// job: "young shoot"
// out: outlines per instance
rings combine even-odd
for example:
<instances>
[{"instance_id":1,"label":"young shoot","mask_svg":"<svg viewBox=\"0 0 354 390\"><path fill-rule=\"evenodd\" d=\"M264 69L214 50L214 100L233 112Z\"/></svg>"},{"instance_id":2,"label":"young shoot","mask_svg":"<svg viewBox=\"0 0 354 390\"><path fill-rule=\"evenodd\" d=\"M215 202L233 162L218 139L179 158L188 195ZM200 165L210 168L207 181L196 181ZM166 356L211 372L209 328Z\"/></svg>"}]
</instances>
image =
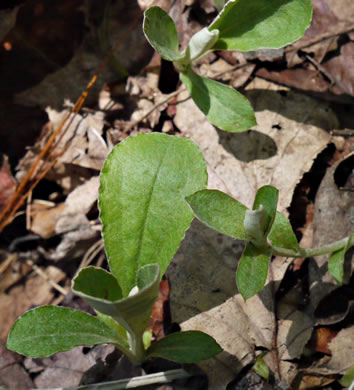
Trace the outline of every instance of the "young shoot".
<instances>
[{"instance_id":1,"label":"young shoot","mask_svg":"<svg viewBox=\"0 0 354 390\"><path fill-rule=\"evenodd\" d=\"M243 132L256 125L254 112L248 100L236 90L216 81L200 76L193 70L193 66L201 59L213 51L222 50L231 50L248 51L269 48L280 48L295 41L303 36L306 30L310 26L312 15L312 5L311 0L278 0L274 1L254 0L215 0L215 5L220 12L212 23L195 34L190 40L186 48L181 52L179 48L178 34L174 21L164 10L156 6L149 8L145 13L143 27L144 34L151 45L165 60L172 61L176 68L180 73L180 78L187 88L195 103L213 125L223 130L231 132Z\"/></svg>"}]
</instances>

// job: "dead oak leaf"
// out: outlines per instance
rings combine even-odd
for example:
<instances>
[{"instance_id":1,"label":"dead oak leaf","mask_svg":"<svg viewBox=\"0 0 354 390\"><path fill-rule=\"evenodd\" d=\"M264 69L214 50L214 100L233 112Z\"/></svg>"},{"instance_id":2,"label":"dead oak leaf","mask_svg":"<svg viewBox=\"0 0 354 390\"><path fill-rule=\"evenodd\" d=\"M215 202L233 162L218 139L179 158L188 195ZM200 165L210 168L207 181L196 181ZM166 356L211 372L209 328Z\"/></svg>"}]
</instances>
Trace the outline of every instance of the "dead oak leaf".
<instances>
[{"instance_id":1,"label":"dead oak leaf","mask_svg":"<svg viewBox=\"0 0 354 390\"><path fill-rule=\"evenodd\" d=\"M306 96L257 78L247 88L246 96L250 99L256 114L258 125L247 132L237 134L219 131L207 121L206 117L200 112L191 99L185 100L188 95L184 93L180 93L175 122L184 136L189 138L200 147L207 161L209 177L209 187L218 189L226 192L249 207L251 206L257 189L263 185L273 185L279 189L279 197L278 210L285 212L291 202L294 189L304 173L308 171L312 165L314 159L326 146L330 141L330 135L325 131L334 127L339 123L337 119L326 103L319 102Z\"/></svg>"}]
</instances>

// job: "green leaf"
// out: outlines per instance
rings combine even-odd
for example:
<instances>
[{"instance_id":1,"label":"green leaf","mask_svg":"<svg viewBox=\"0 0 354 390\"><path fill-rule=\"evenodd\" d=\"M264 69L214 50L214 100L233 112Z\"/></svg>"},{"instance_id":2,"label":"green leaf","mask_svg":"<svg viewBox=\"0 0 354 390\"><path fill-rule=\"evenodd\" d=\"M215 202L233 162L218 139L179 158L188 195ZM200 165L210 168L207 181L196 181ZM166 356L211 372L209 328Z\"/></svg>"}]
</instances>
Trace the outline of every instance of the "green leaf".
<instances>
[{"instance_id":1,"label":"green leaf","mask_svg":"<svg viewBox=\"0 0 354 390\"><path fill-rule=\"evenodd\" d=\"M276 208L278 200L278 189L268 185L260 188L257 191L252 210L247 210L244 221L244 226L246 231L252 238L251 240L254 245L258 247L263 247L266 243L266 239L273 222L276 212Z\"/></svg>"},{"instance_id":2,"label":"green leaf","mask_svg":"<svg viewBox=\"0 0 354 390\"><path fill-rule=\"evenodd\" d=\"M266 244L266 236L264 232L264 229L266 217L265 211L263 205L260 205L257 210L246 210L244 222L244 227L247 232L251 238L250 240L255 246L260 247L264 247Z\"/></svg>"},{"instance_id":3,"label":"green leaf","mask_svg":"<svg viewBox=\"0 0 354 390\"><path fill-rule=\"evenodd\" d=\"M353 235L347 238L347 242L344 248L333 253L331 255L329 259L328 265L328 269L333 278L340 284L344 283L343 282L344 272L344 266L345 256L346 252L350 249Z\"/></svg>"},{"instance_id":4,"label":"green leaf","mask_svg":"<svg viewBox=\"0 0 354 390\"><path fill-rule=\"evenodd\" d=\"M173 61L181 58L178 48L179 44L178 39L178 35L175 24L171 17L162 9L160 7L154 6L145 11L143 25L143 30L146 38L154 49L166 60Z\"/></svg>"},{"instance_id":5,"label":"green leaf","mask_svg":"<svg viewBox=\"0 0 354 390\"><path fill-rule=\"evenodd\" d=\"M248 100L242 95L234 89L221 83L198 75L189 67L186 71L179 74L182 81L188 89L195 103L198 107L206 116L212 124L223 130L231 132L242 132L247 130L257 124L255 119L254 112Z\"/></svg>"},{"instance_id":6,"label":"green leaf","mask_svg":"<svg viewBox=\"0 0 354 390\"><path fill-rule=\"evenodd\" d=\"M121 336L123 340L127 340L125 328L124 328L115 320L109 315L104 314L96 309L96 301L103 303L107 301L112 302L122 299L122 293L117 281L112 274L101 268L90 266L80 270L74 278L72 282L72 289L74 293L80 296L88 302L94 308L99 319L108 326L113 329Z\"/></svg>"},{"instance_id":7,"label":"green leaf","mask_svg":"<svg viewBox=\"0 0 354 390\"><path fill-rule=\"evenodd\" d=\"M259 292L264 286L267 278L270 259L271 257L271 249L260 249L249 242L246 246L238 265L236 276L236 281L238 289L245 301Z\"/></svg>"},{"instance_id":8,"label":"green leaf","mask_svg":"<svg viewBox=\"0 0 354 390\"><path fill-rule=\"evenodd\" d=\"M259 355L256 359L256 361L253 367L253 370L259 375L268 381L270 372L269 368L265 362L263 358L263 355Z\"/></svg>"},{"instance_id":9,"label":"green leaf","mask_svg":"<svg viewBox=\"0 0 354 390\"><path fill-rule=\"evenodd\" d=\"M333 278L340 284L344 283L343 282L344 272L344 263L346 248L342 248L342 249L331 254L329 260L328 265L328 269Z\"/></svg>"},{"instance_id":10,"label":"green leaf","mask_svg":"<svg viewBox=\"0 0 354 390\"><path fill-rule=\"evenodd\" d=\"M221 12L209 27L209 30L219 29L219 38L213 48L215 50L237 50L246 51L255 50L263 48L279 48L291 43L303 36L306 29L310 26L312 15L312 5L311 0L230 0Z\"/></svg>"},{"instance_id":11,"label":"green leaf","mask_svg":"<svg viewBox=\"0 0 354 390\"><path fill-rule=\"evenodd\" d=\"M73 292L81 297L91 305L97 311L111 317L120 324L130 333L131 337L141 337L148 324L153 306L159 294L159 286L160 276L158 264L150 264L139 269L137 273L137 292L123 299L113 301L106 298L101 293L98 295L91 295L93 290L90 282L96 280L95 284L100 284L104 282L113 284L113 282L109 282L109 278L115 278L111 274L101 269L93 267L89 267L82 269L74 279L72 288ZM104 277L102 275L106 273Z\"/></svg>"},{"instance_id":12,"label":"green leaf","mask_svg":"<svg viewBox=\"0 0 354 390\"><path fill-rule=\"evenodd\" d=\"M85 345L89 346L99 344L119 344L120 340L115 332L104 324L98 319L86 313L73 309L61 307L48 306L44 306L26 312L22 316L18 318L11 330L8 339L7 348L18 353L31 357L46 357L58 352L66 351L78 346Z\"/></svg>"},{"instance_id":13,"label":"green leaf","mask_svg":"<svg viewBox=\"0 0 354 390\"><path fill-rule=\"evenodd\" d=\"M278 196L279 192L275 187L268 185L258 188L253 205L253 210L257 210L263 204L265 217L264 219L262 229L263 227L263 232L266 236L269 233L275 217L278 200Z\"/></svg>"},{"instance_id":14,"label":"green leaf","mask_svg":"<svg viewBox=\"0 0 354 390\"><path fill-rule=\"evenodd\" d=\"M80 270L73 280L72 284L72 288L75 293L82 294L86 297L86 296L98 298L99 300L103 300L113 302L119 300L123 297L122 292L116 278L110 273L104 269L92 266L89 266Z\"/></svg>"},{"instance_id":15,"label":"green leaf","mask_svg":"<svg viewBox=\"0 0 354 390\"><path fill-rule=\"evenodd\" d=\"M277 212L270 232L268 236L273 246L287 249L291 249L297 252L299 249L299 245L295 234L288 219L281 212Z\"/></svg>"},{"instance_id":16,"label":"green leaf","mask_svg":"<svg viewBox=\"0 0 354 390\"><path fill-rule=\"evenodd\" d=\"M346 244L344 248L333 253L331 255L329 259L328 266L329 271L332 276L339 284L343 284L344 270L345 253L351 248L353 244L352 245L354 235L353 234L347 238L347 240Z\"/></svg>"},{"instance_id":17,"label":"green leaf","mask_svg":"<svg viewBox=\"0 0 354 390\"><path fill-rule=\"evenodd\" d=\"M183 331L185 332L174 333L169 335L158 341L154 342L147 352L148 357L160 357L180 363L193 363L208 359L222 351L222 349L216 341L211 336L199 331Z\"/></svg>"},{"instance_id":18,"label":"green leaf","mask_svg":"<svg viewBox=\"0 0 354 390\"><path fill-rule=\"evenodd\" d=\"M160 265L162 275L179 246L182 239L193 218L193 214L183 198L206 187L207 181L206 163L200 149L189 140L159 133L151 133L130 137L115 147L108 157L101 172L99 195L100 218L103 225L103 237L111 271L118 281L124 296L128 295L131 289L135 286L137 269L146 264L156 263Z\"/></svg>"},{"instance_id":19,"label":"green leaf","mask_svg":"<svg viewBox=\"0 0 354 390\"><path fill-rule=\"evenodd\" d=\"M128 341L127 332L125 328L114 319L110 316L102 313L97 310L95 310L95 312L100 321L101 321L106 325L115 331L121 339L120 342L121 345L127 348L129 348Z\"/></svg>"},{"instance_id":20,"label":"green leaf","mask_svg":"<svg viewBox=\"0 0 354 390\"><path fill-rule=\"evenodd\" d=\"M353 384L354 380L354 366L352 367L351 367L339 381L340 384L344 387L349 387Z\"/></svg>"},{"instance_id":21,"label":"green leaf","mask_svg":"<svg viewBox=\"0 0 354 390\"><path fill-rule=\"evenodd\" d=\"M184 58L176 63L178 67L178 62L182 62L182 68L183 70L183 63L187 62L189 63L197 60L201 57L205 56L214 45L218 38L218 30L211 31L207 28L203 28L203 29L194 34L190 40L186 49L184 53Z\"/></svg>"},{"instance_id":22,"label":"green leaf","mask_svg":"<svg viewBox=\"0 0 354 390\"><path fill-rule=\"evenodd\" d=\"M216 190L209 190L205 189L197 192L185 198L196 217L207 226L219 232L234 238L242 240L249 240L250 237L245 229L243 224L247 208L238 201L223 192Z\"/></svg>"},{"instance_id":23,"label":"green leaf","mask_svg":"<svg viewBox=\"0 0 354 390\"><path fill-rule=\"evenodd\" d=\"M151 346L151 344L153 336L152 330L145 330L143 336L143 340L144 348L147 349Z\"/></svg>"}]
</instances>

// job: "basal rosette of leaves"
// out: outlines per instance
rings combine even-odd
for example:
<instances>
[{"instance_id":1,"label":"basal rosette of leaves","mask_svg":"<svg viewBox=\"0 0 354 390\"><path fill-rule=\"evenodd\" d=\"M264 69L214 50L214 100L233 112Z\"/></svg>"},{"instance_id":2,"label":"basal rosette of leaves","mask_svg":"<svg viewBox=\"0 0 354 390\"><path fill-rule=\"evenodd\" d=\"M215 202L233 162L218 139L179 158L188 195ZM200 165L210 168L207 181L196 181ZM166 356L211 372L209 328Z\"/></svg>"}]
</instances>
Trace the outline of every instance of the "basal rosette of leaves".
<instances>
[{"instance_id":1,"label":"basal rosette of leaves","mask_svg":"<svg viewBox=\"0 0 354 390\"><path fill-rule=\"evenodd\" d=\"M193 214L184 198L206 187L207 181L206 164L200 149L189 140L163 134L153 133L130 137L115 147L108 157L101 172L99 198L100 217L103 225L103 238L111 272L92 266L80 270L73 280L72 290L92 306L97 317L71 308L47 306L37 308L24 313L15 323L8 337L7 348L30 357L44 357L82 345L113 344L124 353L133 363L140 363L150 357L160 357L183 363L190 363L210 358L222 350L213 338L199 331L189 331L170 335L150 345L151 338L146 330L154 303L158 297L160 280L181 241L193 218Z\"/></svg>"},{"instance_id":2,"label":"basal rosette of leaves","mask_svg":"<svg viewBox=\"0 0 354 390\"><path fill-rule=\"evenodd\" d=\"M278 190L271 186L263 186L258 190L251 210L222 191L206 189L207 181L206 163L200 149L189 140L158 133L131 136L115 147L108 157L101 173L99 196L100 217L103 225L103 238L111 272L95 267L82 268L73 280L72 290L92 306L97 316L62 307L43 306L26 312L16 321L9 335L7 346L10 350L32 357L43 357L81 345L113 344L130 358L133 363L140 363L150 357L161 357L183 363L188 363L207 359L220 352L221 348L212 337L198 331L189 331L170 335L150 345L151 338L146 331L153 306L158 296L160 279L178 248L194 216L210 227L231 237L248 241L237 268L236 283L243 298L247 299L259 292L265 285L271 255L294 257L307 257L330 253L329 269L340 284L343 280L345 254L354 244L354 235L319 248L307 249L300 248L288 219L276 210L278 199Z\"/></svg>"},{"instance_id":3,"label":"basal rosette of leaves","mask_svg":"<svg viewBox=\"0 0 354 390\"><path fill-rule=\"evenodd\" d=\"M232 50L247 51L265 48L279 48L291 43L302 37L310 25L312 17L312 5L311 0L230 0L226 2L222 0L218 0L215 5L220 12L212 23L195 34L183 52L179 52L179 44L177 31L174 21L164 10L156 6L149 8L145 13L144 18L143 29L145 36L153 48L165 59L174 63L176 69L180 71L180 78L187 88L194 102L212 124L223 130L231 132L240 132L245 131L256 125L254 112L248 100L236 90L221 83L201 76L193 71L192 66L209 53L216 50Z\"/></svg>"}]
</instances>

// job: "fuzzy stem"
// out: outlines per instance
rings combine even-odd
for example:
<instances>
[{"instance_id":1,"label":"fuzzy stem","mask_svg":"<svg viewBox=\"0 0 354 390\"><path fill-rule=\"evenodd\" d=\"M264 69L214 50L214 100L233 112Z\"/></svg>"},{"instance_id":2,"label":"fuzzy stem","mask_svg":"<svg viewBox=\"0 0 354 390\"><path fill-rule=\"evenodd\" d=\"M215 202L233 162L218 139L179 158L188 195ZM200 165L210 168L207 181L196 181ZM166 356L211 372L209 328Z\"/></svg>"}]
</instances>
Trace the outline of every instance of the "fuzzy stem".
<instances>
[{"instance_id":1,"label":"fuzzy stem","mask_svg":"<svg viewBox=\"0 0 354 390\"><path fill-rule=\"evenodd\" d=\"M132 343L131 348L135 358L135 361L140 364L141 363L143 362L146 357L146 354L142 336L140 333L140 335L136 335L134 336L134 340Z\"/></svg>"},{"instance_id":2,"label":"fuzzy stem","mask_svg":"<svg viewBox=\"0 0 354 390\"><path fill-rule=\"evenodd\" d=\"M346 247L349 249L354 245L354 234L343 239L327 245L317 248L310 248L306 249L304 248L300 248L299 251L271 246L273 255L281 256L286 257L295 257L293 258L299 257L303 258L316 256L328 254L335 252L342 249Z\"/></svg>"}]
</instances>

